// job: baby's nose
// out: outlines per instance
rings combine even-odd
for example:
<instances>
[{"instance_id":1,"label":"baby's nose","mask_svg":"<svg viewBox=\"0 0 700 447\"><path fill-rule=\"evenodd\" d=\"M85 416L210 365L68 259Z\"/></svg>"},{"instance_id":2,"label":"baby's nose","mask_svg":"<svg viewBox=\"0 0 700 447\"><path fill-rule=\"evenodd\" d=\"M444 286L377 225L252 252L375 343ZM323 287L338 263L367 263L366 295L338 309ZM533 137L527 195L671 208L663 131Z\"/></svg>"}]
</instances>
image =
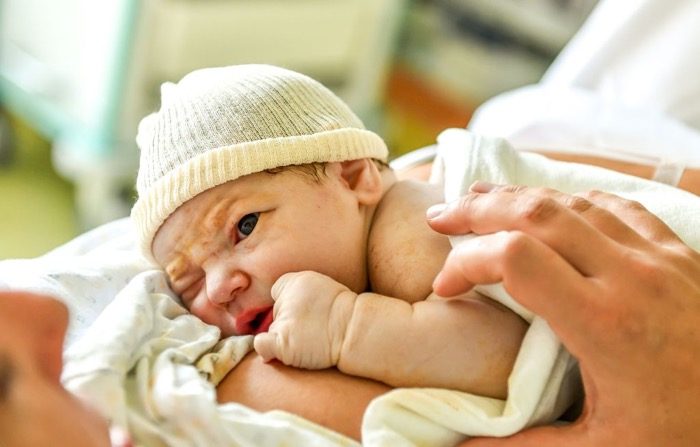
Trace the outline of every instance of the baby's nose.
<instances>
[{"instance_id":1,"label":"baby's nose","mask_svg":"<svg viewBox=\"0 0 700 447\"><path fill-rule=\"evenodd\" d=\"M216 275L209 276L207 283L207 292L209 300L217 305L225 304L235 299L239 293L248 288L250 281L249 277L244 273L240 271L234 271Z\"/></svg>"}]
</instances>

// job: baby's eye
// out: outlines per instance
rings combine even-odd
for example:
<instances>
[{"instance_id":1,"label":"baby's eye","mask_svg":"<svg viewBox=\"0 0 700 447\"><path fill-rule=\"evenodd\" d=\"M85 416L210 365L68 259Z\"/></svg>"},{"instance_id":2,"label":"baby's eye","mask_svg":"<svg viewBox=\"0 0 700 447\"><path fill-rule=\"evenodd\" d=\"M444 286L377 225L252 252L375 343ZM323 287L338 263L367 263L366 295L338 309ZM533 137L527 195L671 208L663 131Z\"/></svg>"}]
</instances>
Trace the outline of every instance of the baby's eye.
<instances>
[{"instance_id":1,"label":"baby's eye","mask_svg":"<svg viewBox=\"0 0 700 447\"><path fill-rule=\"evenodd\" d=\"M237 224L238 236L243 239L250 235L253 231L258 221L259 213L252 213L244 216Z\"/></svg>"}]
</instances>

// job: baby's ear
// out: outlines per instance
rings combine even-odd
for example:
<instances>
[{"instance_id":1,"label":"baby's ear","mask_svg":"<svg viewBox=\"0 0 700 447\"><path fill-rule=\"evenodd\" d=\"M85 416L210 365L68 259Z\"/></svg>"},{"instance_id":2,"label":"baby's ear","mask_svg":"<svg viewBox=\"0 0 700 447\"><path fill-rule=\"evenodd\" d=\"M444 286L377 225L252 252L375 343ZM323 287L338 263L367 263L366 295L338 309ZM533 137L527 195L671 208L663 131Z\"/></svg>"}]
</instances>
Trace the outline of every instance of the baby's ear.
<instances>
[{"instance_id":1,"label":"baby's ear","mask_svg":"<svg viewBox=\"0 0 700 447\"><path fill-rule=\"evenodd\" d=\"M382 177L376 164L369 158L340 162L340 175L347 187L355 193L360 203L366 205L374 205L380 201L383 193L383 184Z\"/></svg>"}]
</instances>

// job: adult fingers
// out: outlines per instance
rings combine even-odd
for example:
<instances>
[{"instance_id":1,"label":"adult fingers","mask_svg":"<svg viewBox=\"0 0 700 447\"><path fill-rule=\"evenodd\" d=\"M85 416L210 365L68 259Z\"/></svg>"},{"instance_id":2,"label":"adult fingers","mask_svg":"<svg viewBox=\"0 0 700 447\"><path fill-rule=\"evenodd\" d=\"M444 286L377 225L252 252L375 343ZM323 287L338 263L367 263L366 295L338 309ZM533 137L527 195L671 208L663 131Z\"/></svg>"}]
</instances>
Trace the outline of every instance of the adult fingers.
<instances>
[{"instance_id":1,"label":"adult fingers","mask_svg":"<svg viewBox=\"0 0 700 447\"><path fill-rule=\"evenodd\" d=\"M683 243L680 239L664 222L645 208L641 203L623 198L613 194L595 190L576 193L571 195L547 188L535 188L518 185L494 185L483 182L475 182L469 190L477 192L488 192L499 191L535 195L546 195L558 201L568 208L576 212L596 228L614 240L624 245L638 247L646 245L647 241L659 243Z\"/></svg>"},{"instance_id":2,"label":"adult fingers","mask_svg":"<svg viewBox=\"0 0 700 447\"><path fill-rule=\"evenodd\" d=\"M483 182L475 182L469 189L476 192L492 192L496 191L509 192L535 196L541 195L550 197L575 212L601 232L617 242L627 246L641 247L645 245L647 241L631 227L604 206L601 206L591 199L605 194L598 191L592 191L573 194L567 194L550 188L536 187L530 187L519 185L495 185ZM624 200L611 194L606 194L609 200L618 199L617 203ZM635 203L639 208L643 209L642 205ZM633 202L628 201L631 206Z\"/></svg>"},{"instance_id":3,"label":"adult fingers","mask_svg":"<svg viewBox=\"0 0 700 447\"><path fill-rule=\"evenodd\" d=\"M493 233L499 231L522 231L542 241L550 246L583 274L591 276L604 271L608 267L601 265L600 259L615 259L619 254L619 248L615 242L590 224L577 211L561 202L564 201L552 191L539 189L534 192L499 190L486 194L480 193L469 193L459 200L447 205L439 214L429 217L428 224L437 231L448 234L457 234L471 232L479 234Z\"/></svg>"},{"instance_id":4,"label":"adult fingers","mask_svg":"<svg viewBox=\"0 0 700 447\"><path fill-rule=\"evenodd\" d=\"M468 290L475 284L489 284L502 281L507 292L519 302L548 321L552 322L567 321L566 325L560 328L562 339L566 338L575 343L577 338L588 332L581 330L594 315L589 315L588 310L594 307L581 305L596 288L596 283L583 276L554 250L539 240L521 232L500 232L473 238L457 244L448 256L444 266L433 283L433 290L440 296L453 296Z\"/></svg>"},{"instance_id":5,"label":"adult fingers","mask_svg":"<svg viewBox=\"0 0 700 447\"><path fill-rule=\"evenodd\" d=\"M552 189L536 187L536 188L519 185L496 185L486 182L477 181L470 186L470 191L478 193L507 192L529 195L545 195L551 197L577 213L599 230L621 244L629 246L640 246L648 241L667 244L682 244L682 242L667 225L638 202L622 198L613 194L597 191L580 192L572 195L563 193ZM461 223L466 226L466 221Z\"/></svg>"},{"instance_id":6,"label":"adult fingers","mask_svg":"<svg viewBox=\"0 0 700 447\"><path fill-rule=\"evenodd\" d=\"M680 239L663 221L646 209L643 205L636 201L628 200L612 194L598 191L591 191L578 194L576 194L596 205L599 209L603 209L612 215L614 215L627 226L647 240L658 243L667 244L683 244Z\"/></svg>"}]
</instances>

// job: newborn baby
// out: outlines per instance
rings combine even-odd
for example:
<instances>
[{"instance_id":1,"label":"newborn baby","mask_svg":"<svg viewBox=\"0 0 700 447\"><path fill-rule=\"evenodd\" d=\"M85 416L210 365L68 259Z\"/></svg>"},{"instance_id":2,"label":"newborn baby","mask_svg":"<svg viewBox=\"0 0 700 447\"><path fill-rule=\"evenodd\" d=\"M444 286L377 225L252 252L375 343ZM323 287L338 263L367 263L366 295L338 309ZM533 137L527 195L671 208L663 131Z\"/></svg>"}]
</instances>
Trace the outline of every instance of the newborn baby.
<instances>
[{"instance_id":1,"label":"newborn baby","mask_svg":"<svg viewBox=\"0 0 700 447\"><path fill-rule=\"evenodd\" d=\"M137 201L132 212L144 253L166 270L172 289L192 313L221 329L222 336L255 334L254 347L265 360L278 359L288 365L311 369L337 367L340 371L403 387L444 387L497 398L506 397L508 376L528 325L512 311L474 292L450 299L435 299L431 285L451 248L446 237L432 231L424 220L427 207L444 201L440 188L426 183L399 181L386 165L387 149L380 137L369 131L341 100L315 80L285 69L262 65L246 65L197 70L176 83L163 85L161 110L143 119L137 139L141 152Z\"/></svg>"}]
</instances>

